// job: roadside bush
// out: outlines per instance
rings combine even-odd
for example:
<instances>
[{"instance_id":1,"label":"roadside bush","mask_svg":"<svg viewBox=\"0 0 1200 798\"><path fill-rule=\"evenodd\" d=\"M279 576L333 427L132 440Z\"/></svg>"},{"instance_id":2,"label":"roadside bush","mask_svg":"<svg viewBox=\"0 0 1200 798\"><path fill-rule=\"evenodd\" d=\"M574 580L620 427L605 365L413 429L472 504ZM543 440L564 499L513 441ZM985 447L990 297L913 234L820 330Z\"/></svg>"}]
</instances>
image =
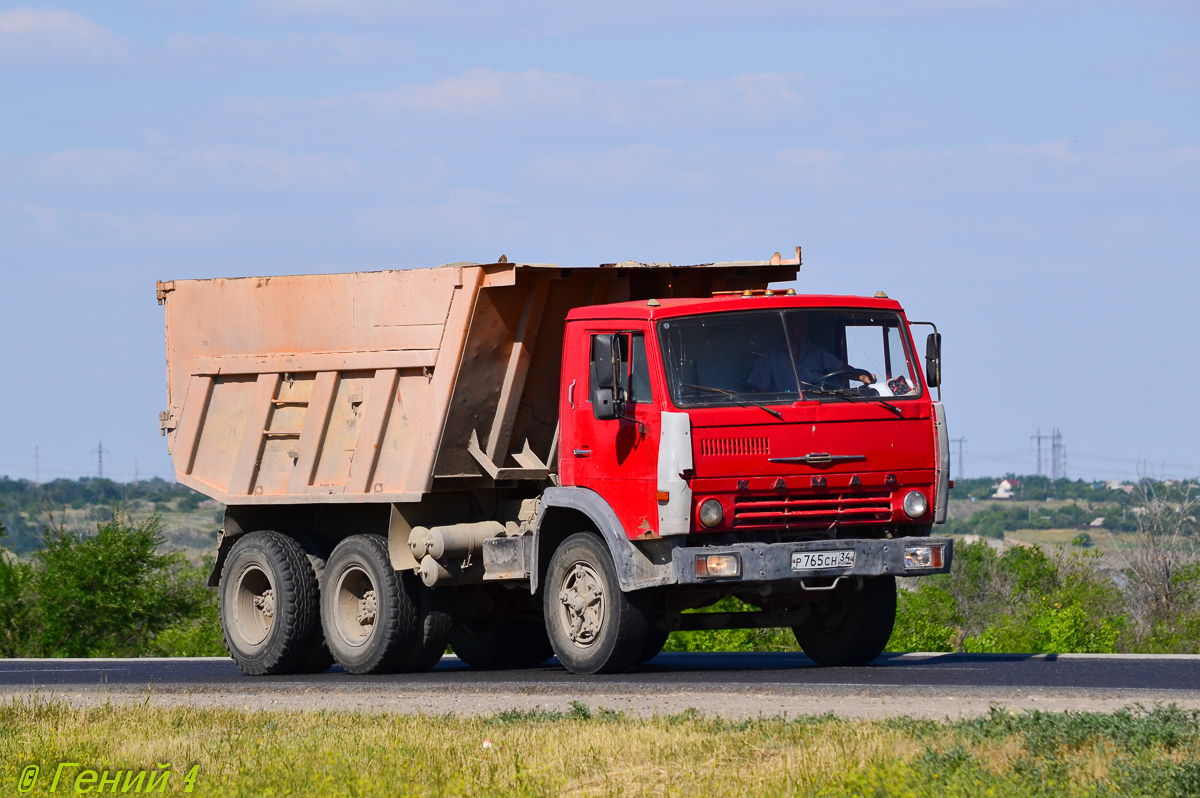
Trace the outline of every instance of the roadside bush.
<instances>
[{"instance_id":1,"label":"roadside bush","mask_svg":"<svg viewBox=\"0 0 1200 798\"><path fill-rule=\"evenodd\" d=\"M211 601L201 608L198 617L183 620L159 632L149 646L149 653L157 656L178 657L223 656L227 653L223 642L217 605L215 601Z\"/></svg>"},{"instance_id":2,"label":"roadside bush","mask_svg":"<svg viewBox=\"0 0 1200 798\"><path fill-rule=\"evenodd\" d=\"M0 548L0 657L18 656L27 648L30 629L31 611L28 592L32 569L8 550ZM7 539L7 528L0 522L0 541Z\"/></svg>"},{"instance_id":3,"label":"roadside bush","mask_svg":"<svg viewBox=\"0 0 1200 798\"><path fill-rule=\"evenodd\" d=\"M1118 642L1127 625L1123 596L1116 584L1100 567L1098 555L1088 552L1048 554L1038 547L1015 546L1000 554L983 541L957 546L951 574L923 578L915 589L900 592L896 624L889 650L962 651L977 653L1017 652L1022 653L1111 652L1117 650Z\"/></svg>"},{"instance_id":4,"label":"roadside bush","mask_svg":"<svg viewBox=\"0 0 1200 798\"><path fill-rule=\"evenodd\" d=\"M954 651L959 644L958 638L961 633L962 621L955 598L945 589L936 585L920 589L898 591L897 620L888 648L895 651L948 652Z\"/></svg>"},{"instance_id":5,"label":"roadside bush","mask_svg":"<svg viewBox=\"0 0 1200 798\"><path fill-rule=\"evenodd\" d=\"M3 636L0 643L4 656L133 656L179 650L212 654L223 653L223 648L214 651L211 619L215 616L215 596L204 584L204 571L188 563L182 552L160 554L162 521L157 515L140 524L132 524L125 515L114 511L111 520L90 536L59 526L46 531L43 547L35 552L29 562L22 562L6 550L0 558L0 607Z\"/></svg>"}]
</instances>

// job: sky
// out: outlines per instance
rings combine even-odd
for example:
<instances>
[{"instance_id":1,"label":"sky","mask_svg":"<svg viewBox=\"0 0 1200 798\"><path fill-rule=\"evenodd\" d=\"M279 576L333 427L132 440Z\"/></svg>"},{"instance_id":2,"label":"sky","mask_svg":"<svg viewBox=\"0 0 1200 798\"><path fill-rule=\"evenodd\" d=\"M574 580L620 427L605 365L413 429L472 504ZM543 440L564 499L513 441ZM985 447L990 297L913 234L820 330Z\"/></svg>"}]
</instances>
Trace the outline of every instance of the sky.
<instances>
[{"instance_id":1,"label":"sky","mask_svg":"<svg viewBox=\"0 0 1200 798\"><path fill-rule=\"evenodd\" d=\"M406 268L498 258L580 267L629 259L686 263L762 258L803 245L798 291L869 295L883 289L915 319L936 321L944 336L944 398L952 437L964 439L964 476L1035 472L1034 432L1061 429L1069 478L1200 475L1200 432L1192 390L1200 368L1200 8L1186 2L1027 2L1020 0L769 1L516 0L509 3L358 0L130 1L0 7L0 475L47 479L96 475L100 444L109 478L173 477L157 417L165 402L162 313L155 301L154 280Z\"/></svg>"}]
</instances>

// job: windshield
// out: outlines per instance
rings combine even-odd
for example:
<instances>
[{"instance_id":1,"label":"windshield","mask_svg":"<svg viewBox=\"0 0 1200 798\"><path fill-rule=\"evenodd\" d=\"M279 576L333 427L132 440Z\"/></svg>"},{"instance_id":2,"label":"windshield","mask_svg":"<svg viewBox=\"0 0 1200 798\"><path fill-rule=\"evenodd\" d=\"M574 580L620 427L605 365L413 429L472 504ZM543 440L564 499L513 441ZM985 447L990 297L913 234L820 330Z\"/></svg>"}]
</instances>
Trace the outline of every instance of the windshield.
<instances>
[{"instance_id":1,"label":"windshield","mask_svg":"<svg viewBox=\"0 0 1200 798\"><path fill-rule=\"evenodd\" d=\"M683 317L659 322L658 335L671 397L679 407L742 404L789 403L802 399L837 400L908 399L921 394L899 314L885 311L792 309L744 311Z\"/></svg>"}]
</instances>

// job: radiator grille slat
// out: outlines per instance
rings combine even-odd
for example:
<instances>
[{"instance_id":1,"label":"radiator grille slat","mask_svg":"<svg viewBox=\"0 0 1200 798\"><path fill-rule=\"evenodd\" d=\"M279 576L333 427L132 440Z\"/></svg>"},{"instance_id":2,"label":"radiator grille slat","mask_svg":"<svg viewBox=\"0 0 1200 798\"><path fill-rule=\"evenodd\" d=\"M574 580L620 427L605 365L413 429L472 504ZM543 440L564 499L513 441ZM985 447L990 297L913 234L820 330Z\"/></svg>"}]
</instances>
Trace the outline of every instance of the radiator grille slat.
<instances>
[{"instance_id":1,"label":"radiator grille slat","mask_svg":"<svg viewBox=\"0 0 1200 798\"><path fill-rule=\"evenodd\" d=\"M891 491L868 491L821 494L783 494L735 497L733 526L737 528L787 528L820 527L846 523L878 523L891 521Z\"/></svg>"},{"instance_id":2,"label":"radiator grille slat","mask_svg":"<svg viewBox=\"0 0 1200 798\"><path fill-rule=\"evenodd\" d=\"M700 441L700 452L703 456L769 455L769 438L764 436L747 437L706 438Z\"/></svg>"}]
</instances>

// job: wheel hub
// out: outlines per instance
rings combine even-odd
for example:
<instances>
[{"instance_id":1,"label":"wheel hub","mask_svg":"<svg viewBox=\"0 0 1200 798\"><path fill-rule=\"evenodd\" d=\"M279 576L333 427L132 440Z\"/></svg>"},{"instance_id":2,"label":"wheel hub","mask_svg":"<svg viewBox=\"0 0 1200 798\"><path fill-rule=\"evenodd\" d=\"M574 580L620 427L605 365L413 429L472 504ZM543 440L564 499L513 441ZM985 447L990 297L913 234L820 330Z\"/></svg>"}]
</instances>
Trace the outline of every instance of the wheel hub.
<instances>
[{"instance_id":1,"label":"wheel hub","mask_svg":"<svg viewBox=\"0 0 1200 798\"><path fill-rule=\"evenodd\" d=\"M351 566L340 573L335 589L335 626L340 637L350 646L361 646L369 639L373 631L378 612L377 594L369 574L361 567Z\"/></svg>"},{"instance_id":2,"label":"wheel hub","mask_svg":"<svg viewBox=\"0 0 1200 798\"><path fill-rule=\"evenodd\" d=\"M602 581L593 567L586 562L577 562L568 569L559 590L560 611L568 637L576 646L587 647L594 643L598 637L604 621L605 605Z\"/></svg>"},{"instance_id":3,"label":"wheel hub","mask_svg":"<svg viewBox=\"0 0 1200 798\"><path fill-rule=\"evenodd\" d=\"M270 632L275 613L275 595L269 577L262 567L255 563L244 569L238 577L234 594L233 630L245 645L253 647L262 643Z\"/></svg>"}]
</instances>

